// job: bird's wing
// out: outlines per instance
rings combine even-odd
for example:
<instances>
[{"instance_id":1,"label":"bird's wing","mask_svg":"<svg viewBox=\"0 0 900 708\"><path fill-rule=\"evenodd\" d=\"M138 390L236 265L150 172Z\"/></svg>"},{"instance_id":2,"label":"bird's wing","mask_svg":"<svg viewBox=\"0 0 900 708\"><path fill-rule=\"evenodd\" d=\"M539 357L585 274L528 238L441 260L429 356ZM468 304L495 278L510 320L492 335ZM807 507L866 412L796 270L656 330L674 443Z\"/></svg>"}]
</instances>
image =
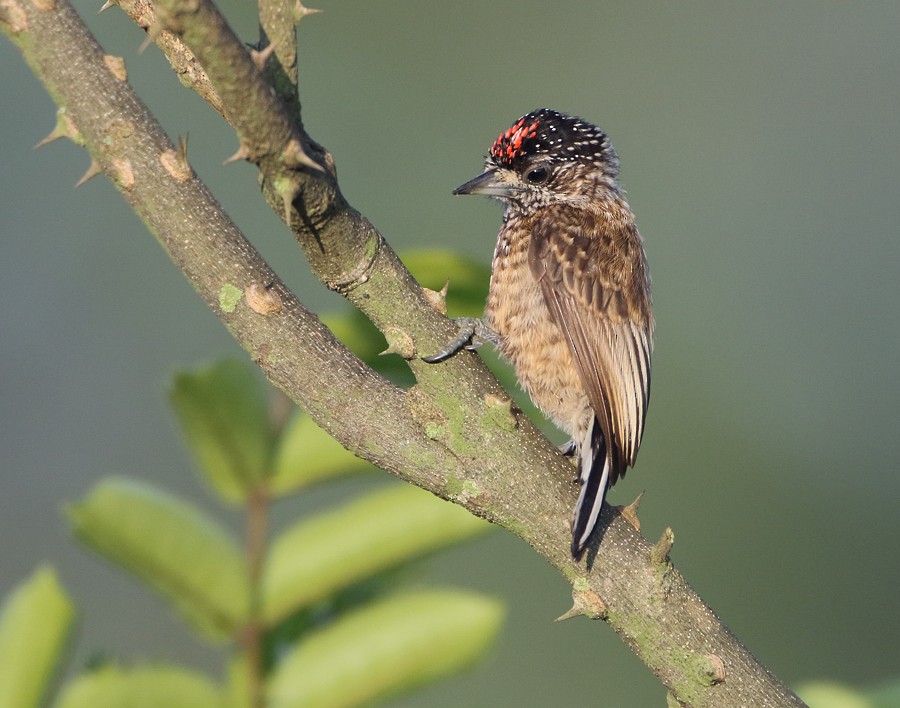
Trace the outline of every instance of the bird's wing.
<instances>
[{"instance_id":1,"label":"bird's wing","mask_svg":"<svg viewBox=\"0 0 900 708\"><path fill-rule=\"evenodd\" d=\"M649 396L653 321L650 307L649 286L640 238L631 220L613 219L585 210L549 210L536 221L529 249L529 267L540 286L549 311L566 338L585 391L599 422L611 454L610 487L635 462L643 431Z\"/></svg>"}]
</instances>

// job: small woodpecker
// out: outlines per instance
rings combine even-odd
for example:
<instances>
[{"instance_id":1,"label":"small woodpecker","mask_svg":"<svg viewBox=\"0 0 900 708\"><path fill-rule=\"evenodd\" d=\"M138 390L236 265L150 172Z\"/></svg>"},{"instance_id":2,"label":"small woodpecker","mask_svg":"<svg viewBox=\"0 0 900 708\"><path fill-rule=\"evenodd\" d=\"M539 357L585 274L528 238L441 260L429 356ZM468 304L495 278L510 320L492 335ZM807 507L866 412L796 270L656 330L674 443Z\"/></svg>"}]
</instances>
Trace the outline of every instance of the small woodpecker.
<instances>
[{"instance_id":1,"label":"small woodpecker","mask_svg":"<svg viewBox=\"0 0 900 708\"><path fill-rule=\"evenodd\" d=\"M573 439L569 447L579 455L580 496L573 513L571 552L576 561L581 558L595 528L606 492L635 463L642 436L649 400L653 321L649 273L641 237L618 181L618 158L605 132L581 119L544 108L523 116L493 142L483 173L456 189L453 194L478 194L498 198L505 208L493 260L489 293L483 322L427 361L439 361L465 345L472 331L493 342L514 367L519 381L536 405Z\"/></svg>"}]
</instances>

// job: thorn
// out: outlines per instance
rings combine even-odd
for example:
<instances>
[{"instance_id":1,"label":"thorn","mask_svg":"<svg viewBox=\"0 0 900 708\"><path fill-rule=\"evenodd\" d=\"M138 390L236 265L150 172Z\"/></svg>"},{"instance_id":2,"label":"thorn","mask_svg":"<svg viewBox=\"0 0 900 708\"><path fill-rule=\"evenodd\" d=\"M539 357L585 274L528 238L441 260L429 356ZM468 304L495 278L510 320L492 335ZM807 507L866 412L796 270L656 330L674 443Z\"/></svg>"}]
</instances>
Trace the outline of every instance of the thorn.
<instances>
[{"instance_id":1,"label":"thorn","mask_svg":"<svg viewBox=\"0 0 900 708\"><path fill-rule=\"evenodd\" d=\"M652 563L659 565L666 565L669 561L669 555L674 543L674 533L670 527L667 527L656 544L650 551L650 559Z\"/></svg>"},{"instance_id":2,"label":"thorn","mask_svg":"<svg viewBox=\"0 0 900 708\"><path fill-rule=\"evenodd\" d=\"M238 161L242 161L249 160L249 155L245 148L242 145L235 153L226 159L222 164L225 165L233 163Z\"/></svg>"},{"instance_id":3,"label":"thorn","mask_svg":"<svg viewBox=\"0 0 900 708\"><path fill-rule=\"evenodd\" d=\"M283 219L290 229L292 221L292 215L293 201L299 193L292 189L281 192L281 196L284 210L283 215Z\"/></svg>"},{"instance_id":4,"label":"thorn","mask_svg":"<svg viewBox=\"0 0 900 708\"><path fill-rule=\"evenodd\" d=\"M68 137L67 132L61 128L59 122L56 127L45 137L32 147L34 149L38 149L61 138Z\"/></svg>"},{"instance_id":5,"label":"thorn","mask_svg":"<svg viewBox=\"0 0 900 708\"><path fill-rule=\"evenodd\" d=\"M295 23L299 23L305 16L322 12L320 9L307 8L302 4L302 0L297 0L294 7L294 15Z\"/></svg>"},{"instance_id":6,"label":"thorn","mask_svg":"<svg viewBox=\"0 0 900 708\"><path fill-rule=\"evenodd\" d=\"M180 136L178 138L178 155L179 159L186 163L188 162L187 154L189 142L189 133L186 133L184 137Z\"/></svg>"},{"instance_id":7,"label":"thorn","mask_svg":"<svg viewBox=\"0 0 900 708\"><path fill-rule=\"evenodd\" d=\"M183 138L179 137L177 150L166 150L160 156L160 161L164 168L170 176L178 182L183 183L188 181L194 173L187 159L187 138Z\"/></svg>"},{"instance_id":8,"label":"thorn","mask_svg":"<svg viewBox=\"0 0 900 708\"><path fill-rule=\"evenodd\" d=\"M113 7L118 6L118 0L106 0L98 12L99 14Z\"/></svg>"},{"instance_id":9,"label":"thorn","mask_svg":"<svg viewBox=\"0 0 900 708\"><path fill-rule=\"evenodd\" d=\"M378 356L385 356L395 354L400 355L401 353L394 342L389 342L387 347L383 351L378 352Z\"/></svg>"},{"instance_id":10,"label":"thorn","mask_svg":"<svg viewBox=\"0 0 900 708\"><path fill-rule=\"evenodd\" d=\"M576 604L572 604L574 605L567 611L558 617L553 621L557 622L561 622L583 614L580 608Z\"/></svg>"},{"instance_id":11,"label":"thorn","mask_svg":"<svg viewBox=\"0 0 900 708\"><path fill-rule=\"evenodd\" d=\"M616 507L619 513L635 530L640 531L640 521L637 514L639 507L645 492L641 491L639 495L631 503L626 506Z\"/></svg>"},{"instance_id":12,"label":"thorn","mask_svg":"<svg viewBox=\"0 0 900 708\"><path fill-rule=\"evenodd\" d=\"M597 593L592 590L588 589L583 590L573 589L572 596L573 600L573 604L572 608L556 619L557 623L578 616L585 616L591 619L602 619L607 615L608 607L605 602Z\"/></svg>"},{"instance_id":13,"label":"thorn","mask_svg":"<svg viewBox=\"0 0 900 708\"><path fill-rule=\"evenodd\" d=\"M76 189L89 181L94 177L102 173L102 167L95 161L93 159L89 167L82 177L76 182L75 187Z\"/></svg>"},{"instance_id":14,"label":"thorn","mask_svg":"<svg viewBox=\"0 0 900 708\"><path fill-rule=\"evenodd\" d=\"M446 314L447 310L446 299L447 291L448 293L449 279L440 291L435 291L423 286L422 289L426 298L431 306L441 314Z\"/></svg>"},{"instance_id":15,"label":"thorn","mask_svg":"<svg viewBox=\"0 0 900 708\"><path fill-rule=\"evenodd\" d=\"M288 142L283 151L283 156L284 162L287 167L296 168L304 166L312 168L319 171L324 172L324 169L307 155L301 146L300 141L295 138Z\"/></svg>"},{"instance_id":16,"label":"thorn","mask_svg":"<svg viewBox=\"0 0 900 708\"><path fill-rule=\"evenodd\" d=\"M385 329L384 333L388 346L385 350L379 353L380 356L391 354L396 354L407 360L413 359L416 355L415 346L412 337L405 331L396 327L390 326Z\"/></svg>"},{"instance_id":17,"label":"thorn","mask_svg":"<svg viewBox=\"0 0 900 708\"><path fill-rule=\"evenodd\" d=\"M630 509L636 514L639 508L646 490L642 490L634 500L626 508Z\"/></svg>"},{"instance_id":18,"label":"thorn","mask_svg":"<svg viewBox=\"0 0 900 708\"><path fill-rule=\"evenodd\" d=\"M295 182L289 176L276 179L273 185L274 192L281 198L283 209L283 218L286 224L290 227L292 222L291 218L293 202L298 196L300 192L299 188Z\"/></svg>"},{"instance_id":19,"label":"thorn","mask_svg":"<svg viewBox=\"0 0 900 708\"><path fill-rule=\"evenodd\" d=\"M34 146L35 150L54 141L61 138L70 138L74 143L84 146L83 138L79 135L76 127L68 115L66 109L60 108L57 112L56 124L52 131L44 138Z\"/></svg>"},{"instance_id":20,"label":"thorn","mask_svg":"<svg viewBox=\"0 0 900 708\"><path fill-rule=\"evenodd\" d=\"M275 43L270 43L265 49L261 50L253 48L250 49L250 56L259 71L263 71L267 61L275 50Z\"/></svg>"},{"instance_id":21,"label":"thorn","mask_svg":"<svg viewBox=\"0 0 900 708\"><path fill-rule=\"evenodd\" d=\"M165 28L159 20L155 21L146 28L147 36L138 49L138 53L141 54L152 44L157 40Z\"/></svg>"}]
</instances>

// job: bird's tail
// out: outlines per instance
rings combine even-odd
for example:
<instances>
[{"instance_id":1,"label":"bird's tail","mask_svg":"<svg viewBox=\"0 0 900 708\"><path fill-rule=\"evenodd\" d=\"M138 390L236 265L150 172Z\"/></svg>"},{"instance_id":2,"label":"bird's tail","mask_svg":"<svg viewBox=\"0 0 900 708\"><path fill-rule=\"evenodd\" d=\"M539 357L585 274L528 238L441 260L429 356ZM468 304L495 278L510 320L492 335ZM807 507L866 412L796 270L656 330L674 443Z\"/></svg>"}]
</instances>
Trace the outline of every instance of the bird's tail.
<instances>
[{"instance_id":1,"label":"bird's tail","mask_svg":"<svg viewBox=\"0 0 900 708\"><path fill-rule=\"evenodd\" d=\"M580 447L580 474L581 492L573 513L571 553L575 560L580 560L595 528L609 484L612 461L612 455L608 454L607 444L598 420L594 418Z\"/></svg>"}]
</instances>

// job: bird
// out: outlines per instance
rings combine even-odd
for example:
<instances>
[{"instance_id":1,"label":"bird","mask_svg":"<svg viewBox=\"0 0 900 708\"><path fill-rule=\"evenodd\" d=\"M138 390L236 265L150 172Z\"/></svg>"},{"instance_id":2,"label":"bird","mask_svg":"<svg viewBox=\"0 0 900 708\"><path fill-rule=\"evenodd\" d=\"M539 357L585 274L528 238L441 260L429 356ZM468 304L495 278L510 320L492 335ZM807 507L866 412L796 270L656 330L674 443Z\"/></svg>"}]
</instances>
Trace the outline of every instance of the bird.
<instances>
[{"instance_id":1,"label":"bird","mask_svg":"<svg viewBox=\"0 0 900 708\"><path fill-rule=\"evenodd\" d=\"M642 438L649 401L654 324L649 271L642 238L619 182L619 159L607 135L599 127L577 117L543 107L526 114L496 138L486 156L484 172L453 190L456 195L484 195L498 199L505 207L494 253L484 319L462 318L459 337L425 361L438 362L476 339L493 343L513 365L519 383L539 409L572 438L563 451L577 456L579 496L571 517L571 556L579 562L594 533L606 493L635 463Z\"/></svg>"}]
</instances>

